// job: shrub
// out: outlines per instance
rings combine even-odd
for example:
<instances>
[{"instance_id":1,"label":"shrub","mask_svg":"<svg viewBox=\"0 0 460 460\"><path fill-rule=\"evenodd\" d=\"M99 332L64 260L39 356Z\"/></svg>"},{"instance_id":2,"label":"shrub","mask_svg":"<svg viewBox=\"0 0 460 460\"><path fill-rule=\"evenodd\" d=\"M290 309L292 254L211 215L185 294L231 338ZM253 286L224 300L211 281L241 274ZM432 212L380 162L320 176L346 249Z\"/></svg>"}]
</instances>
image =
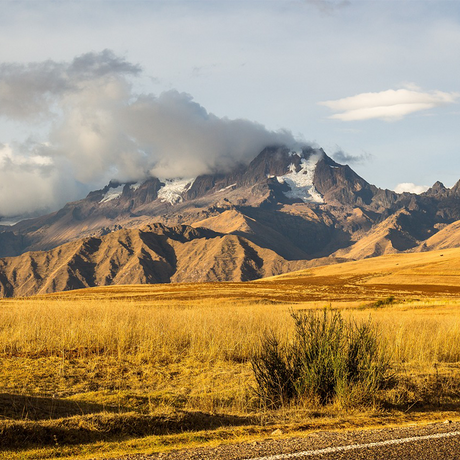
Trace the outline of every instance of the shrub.
<instances>
[{"instance_id":1,"label":"shrub","mask_svg":"<svg viewBox=\"0 0 460 460\"><path fill-rule=\"evenodd\" d=\"M381 351L376 331L370 322L358 324L352 321L345 322L340 313L325 310L321 313L313 312L291 313L294 323L294 334L291 341L283 343L271 332L263 337L259 352L252 358L252 365L257 385L257 394L266 405L272 407L281 406L294 399L308 399L324 405L336 400L342 403L357 402L367 402L374 399L375 393L387 382L389 366L388 361Z\"/></svg>"},{"instance_id":2,"label":"shrub","mask_svg":"<svg viewBox=\"0 0 460 460\"><path fill-rule=\"evenodd\" d=\"M281 344L279 340L273 332L268 332L263 339L260 351L251 361L258 388L257 392L259 397L267 406L272 407L282 406L292 399L296 396L295 379L295 365L294 358L291 347Z\"/></svg>"},{"instance_id":3,"label":"shrub","mask_svg":"<svg viewBox=\"0 0 460 460\"><path fill-rule=\"evenodd\" d=\"M387 306L393 304L395 301L395 297L393 296L386 297L388 298L378 300L370 305L370 307L378 308L383 306Z\"/></svg>"}]
</instances>

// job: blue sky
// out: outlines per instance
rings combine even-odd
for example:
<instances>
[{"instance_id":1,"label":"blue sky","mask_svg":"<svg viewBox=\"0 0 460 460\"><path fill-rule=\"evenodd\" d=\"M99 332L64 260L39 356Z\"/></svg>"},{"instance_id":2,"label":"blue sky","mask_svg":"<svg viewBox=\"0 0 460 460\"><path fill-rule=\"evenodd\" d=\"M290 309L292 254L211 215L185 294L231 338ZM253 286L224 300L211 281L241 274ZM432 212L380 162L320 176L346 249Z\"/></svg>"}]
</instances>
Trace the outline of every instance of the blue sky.
<instances>
[{"instance_id":1,"label":"blue sky","mask_svg":"<svg viewBox=\"0 0 460 460\"><path fill-rule=\"evenodd\" d=\"M178 175L183 171L172 166L182 162L184 170L229 167L233 139L237 141L234 161L247 159L247 150L278 136L272 131L289 130L292 136L282 132L281 138L317 143L331 156L339 152L362 177L380 187L394 189L403 182L426 187L439 180L451 187L460 177L460 77L460 2L437 0L350 0L140 1L132 0L58 1L5 1L0 1L0 145L0 216L56 207L68 200L79 198L92 188L101 186L113 176L131 180L146 171ZM168 140L177 140L183 131L184 141L168 147ZM156 127L152 127L136 118L142 116Z\"/></svg>"}]
</instances>

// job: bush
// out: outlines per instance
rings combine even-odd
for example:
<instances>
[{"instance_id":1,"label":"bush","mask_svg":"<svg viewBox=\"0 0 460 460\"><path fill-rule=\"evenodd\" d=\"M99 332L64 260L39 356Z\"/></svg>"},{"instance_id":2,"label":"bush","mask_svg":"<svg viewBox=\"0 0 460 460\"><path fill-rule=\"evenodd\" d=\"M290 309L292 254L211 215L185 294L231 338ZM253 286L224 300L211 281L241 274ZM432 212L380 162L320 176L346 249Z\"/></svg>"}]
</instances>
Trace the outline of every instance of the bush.
<instances>
[{"instance_id":1,"label":"bush","mask_svg":"<svg viewBox=\"0 0 460 460\"><path fill-rule=\"evenodd\" d=\"M252 365L257 385L257 394L268 407L278 407L296 399L308 399L324 405L336 400L345 403L352 401L367 402L374 399L376 391L383 387L388 378L389 363L381 351L376 331L370 322L358 324L352 321L345 322L340 313L325 310L321 313L313 312L291 313L294 323L294 336L290 342L283 343L271 332L266 334L262 341L259 352L252 358Z\"/></svg>"},{"instance_id":2,"label":"bush","mask_svg":"<svg viewBox=\"0 0 460 460\"><path fill-rule=\"evenodd\" d=\"M378 300L370 305L368 305L372 308L378 308L383 306L387 306L393 304L395 301L395 297L393 296L386 297L388 298Z\"/></svg>"}]
</instances>

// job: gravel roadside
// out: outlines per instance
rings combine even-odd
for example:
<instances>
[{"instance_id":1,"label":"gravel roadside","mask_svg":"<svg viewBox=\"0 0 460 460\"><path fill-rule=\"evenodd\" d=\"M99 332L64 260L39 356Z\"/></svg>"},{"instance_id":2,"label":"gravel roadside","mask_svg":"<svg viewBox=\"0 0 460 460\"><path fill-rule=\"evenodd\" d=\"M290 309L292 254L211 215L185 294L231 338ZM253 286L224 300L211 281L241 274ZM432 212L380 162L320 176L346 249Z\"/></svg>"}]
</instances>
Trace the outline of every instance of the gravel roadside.
<instances>
[{"instance_id":1,"label":"gravel roadside","mask_svg":"<svg viewBox=\"0 0 460 460\"><path fill-rule=\"evenodd\" d=\"M213 448L197 448L146 455L142 454L132 454L111 460L230 460L239 460L256 459L260 457L323 449L331 447L373 443L397 439L428 436L439 433L448 433L460 431L460 422L453 422L392 428L346 431L322 431L311 433L301 437L289 438L283 438L283 434L274 434L271 438L261 441L233 444L226 444ZM307 458L336 459L354 458L371 459L409 459L460 458L460 436L448 438L421 440L416 443L407 443L394 446L383 446L376 449L360 449L353 451L339 452L309 456ZM438 454L442 456L433 457Z\"/></svg>"}]
</instances>

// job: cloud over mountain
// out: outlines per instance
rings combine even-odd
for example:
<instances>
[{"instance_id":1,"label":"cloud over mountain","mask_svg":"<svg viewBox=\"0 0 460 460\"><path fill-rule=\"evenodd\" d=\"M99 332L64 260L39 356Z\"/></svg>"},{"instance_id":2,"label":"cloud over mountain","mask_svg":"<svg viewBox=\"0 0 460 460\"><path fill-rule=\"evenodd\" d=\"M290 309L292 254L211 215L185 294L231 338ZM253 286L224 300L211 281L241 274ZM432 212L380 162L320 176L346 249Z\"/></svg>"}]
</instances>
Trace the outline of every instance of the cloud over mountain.
<instances>
[{"instance_id":1,"label":"cloud over mountain","mask_svg":"<svg viewBox=\"0 0 460 460\"><path fill-rule=\"evenodd\" d=\"M366 152L359 155L354 155L347 153L340 149L332 154L333 159L340 163L349 164L353 164L351 163L358 164L363 163L370 160L372 157L372 155Z\"/></svg>"},{"instance_id":2,"label":"cloud over mountain","mask_svg":"<svg viewBox=\"0 0 460 460\"><path fill-rule=\"evenodd\" d=\"M417 185L413 183L400 183L395 187L394 191L397 193L402 193L407 192L411 193L420 194L428 190L430 188L427 186L421 185Z\"/></svg>"},{"instance_id":3,"label":"cloud over mountain","mask_svg":"<svg viewBox=\"0 0 460 460\"><path fill-rule=\"evenodd\" d=\"M28 64L0 63L0 116L26 126L33 120L36 127L35 133L25 141L5 142L0 146L0 216L4 216L51 209L79 196L85 191L103 185L113 178L123 181L139 180L151 175L166 177L192 176L218 170L227 170L239 163L245 163L268 144L294 144L296 139L287 131L274 132L257 123L242 119L221 118L209 112L188 94L172 90L156 95L135 93L132 80L141 73L141 68L107 50L97 53L87 53L67 62L48 61Z\"/></svg>"}]
</instances>

